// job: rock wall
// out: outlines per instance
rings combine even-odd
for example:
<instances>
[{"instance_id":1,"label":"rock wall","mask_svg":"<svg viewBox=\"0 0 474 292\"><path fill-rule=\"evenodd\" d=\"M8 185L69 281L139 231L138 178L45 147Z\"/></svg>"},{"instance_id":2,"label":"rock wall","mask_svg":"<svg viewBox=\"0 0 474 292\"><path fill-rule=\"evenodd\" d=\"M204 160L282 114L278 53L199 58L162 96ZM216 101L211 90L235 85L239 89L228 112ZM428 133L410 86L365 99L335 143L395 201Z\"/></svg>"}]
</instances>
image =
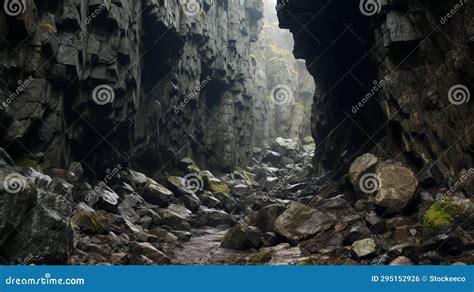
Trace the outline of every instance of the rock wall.
<instances>
[{"instance_id":1,"label":"rock wall","mask_svg":"<svg viewBox=\"0 0 474 292\"><path fill-rule=\"evenodd\" d=\"M255 145L261 147L265 145L270 145L275 138L280 137L302 139L310 134L310 119L312 98L315 90L314 80L307 71L304 60L297 60L292 53L294 42L291 34L288 30L279 28L277 14L275 9L276 1L270 0L264 0L264 25L258 41L252 45L251 51L256 61L257 66L255 80L257 89L254 95L254 111L255 125L254 129Z\"/></svg>"},{"instance_id":2,"label":"rock wall","mask_svg":"<svg viewBox=\"0 0 474 292\"><path fill-rule=\"evenodd\" d=\"M194 0L167 0L163 1L131 0L96 1L92 0L40 1L28 0L19 11L1 11L0 16L0 93L2 100L0 146L13 156L17 165L66 168L72 161L81 161L87 174L102 176L107 169L119 163L141 169L152 175L171 166L182 157L191 156L202 166L217 169L229 169L246 162L251 152L252 124L251 113L253 84L250 80L254 70L249 51L250 43L255 42L261 29L263 5L260 1Z\"/></svg>"},{"instance_id":3,"label":"rock wall","mask_svg":"<svg viewBox=\"0 0 474 292\"><path fill-rule=\"evenodd\" d=\"M419 0L397 1L311 1L279 0L277 7L281 27L290 29L296 41L294 53L297 58L306 58L310 73L315 77L320 92L314 98L312 114L313 135L318 146L314 158L315 172L321 173L328 169L336 175L344 173L351 161L363 152L371 151L382 157L402 162L419 171L418 175L432 178L439 182L455 180L460 172L473 166L473 103L469 101L473 78L473 65L472 36L474 27L471 17L474 5L471 1L427 1Z\"/></svg>"}]
</instances>

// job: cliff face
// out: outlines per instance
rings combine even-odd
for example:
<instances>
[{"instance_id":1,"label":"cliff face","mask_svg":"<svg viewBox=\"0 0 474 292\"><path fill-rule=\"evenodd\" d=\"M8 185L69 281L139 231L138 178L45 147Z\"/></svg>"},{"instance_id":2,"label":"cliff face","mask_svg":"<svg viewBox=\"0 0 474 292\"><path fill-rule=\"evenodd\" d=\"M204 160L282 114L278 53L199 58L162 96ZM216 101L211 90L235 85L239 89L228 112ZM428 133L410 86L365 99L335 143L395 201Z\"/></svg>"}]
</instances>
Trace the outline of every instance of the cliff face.
<instances>
[{"instance_id":1,"label":"cliff face","mask_svg":"<svg viewBox=\"0 0 474 292\"><path fill-rule=\"evenodd\" d=\"M419 175L426 175L441 181L456 177L462 169L473 167L473 104L469 99L474 77L473 65L472 36L474 28L471 15L474 8L473 2L412 0L404 1L312 1L278 0L280 26L292 30L296 43L294 52L297 58L305 58L309 70L316 80L320 92L314 98L312 114L313 133L318 147L314 157L315 170L319 173L328 170L340 173L347 169L349 162L363 152L372 151L381 156L403 162L420 171Z\"/></svg>"},{"instance_id":2,"label":"cliff face","mask_svg":"<svg viewBox=\"0 0 474 292\"><path fill-rule=\"evenodd\" d=\"M275 138L282 137L302 140L306 136L310 136L310 119L312 99L315 89L314 81L306 69L304 60L297 60L292 53L294 43L291 33L285 29L279 29L277 14L275 9L276 1L264 0L264 25L257 42L252 45L251 51L257 63L255 78L255 85L257 89L254 94L254 115L255 123L254 132L256 146L270 145Z\"/></svg>"},{"instance_id":3,"label":"cliff face","mask_svg":"<svg viewBox=\"0 0 474 292\"><path fill-rule=\"evenodd\" d=\"M173 165L173 157L193 156L201 165L225 170L247 161L251 152L251 92L254 88L249 78L254 71L249 52L250 43L256 41L261 28L263 5L258 1L229 1L225 0L105 1L66 0L59 4L55 1L26 1L25 9L18 12L8 11L0 14L0 57L3 61L0 70L0 92L2 99L0 146L5 148L20 165L40 164L44 168L57 167L64 168L74 161L82 161L87 173L101 175L104 170L117 164L130 165L152 172Z\"/></svg>"}]
</instances>

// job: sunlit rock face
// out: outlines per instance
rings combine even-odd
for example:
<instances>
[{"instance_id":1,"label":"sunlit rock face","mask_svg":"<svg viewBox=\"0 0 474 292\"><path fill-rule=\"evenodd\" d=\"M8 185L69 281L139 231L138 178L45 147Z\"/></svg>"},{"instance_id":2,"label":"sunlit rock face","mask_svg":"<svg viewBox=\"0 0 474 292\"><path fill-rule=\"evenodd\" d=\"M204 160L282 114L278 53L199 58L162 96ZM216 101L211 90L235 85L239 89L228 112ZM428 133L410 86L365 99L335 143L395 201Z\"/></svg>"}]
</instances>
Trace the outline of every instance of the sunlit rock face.
<instances>
[{"instance_id":1,"label":"sunlit rock face","mask_svg":"<svg viewBox=\"0 0 474 292\"><path fill-rule=\"evenodd\" d=\"M276 8L276 0L264 0L264 25L257 42L252 44L251 51L256 61L257 66L255 74L256 90L254 96L254 117L255 121L254 134L254 146L270 145L272 140L278 137L282 137L302 140L311 134L310 123L311 106L315 89L315 84L313 79L306 68L304 60L297 60L292 52L294 44L293 37L289 30L279 28Z\"/></svg>"},{"instance_id":2,"label":"sunlit rock face","mask_svg":"<svg viewBox=\"0 0 474 292\"><path fill-rule=\"evenodd\" d=\"M315 78L320 91L314 100L312 114L313 135L318 146L315 154L314 163L316 172L320 173L326 170L342 173L358 155L369 150L382 156L400 161L419 171L418 175L441 182L458 176L460 172L473 166L473 102L469 101L474 75L472 40L474 26L470 15L474 8L473 3L454 1L372 1L374 5L367 5L366 1L313 1L279 0L277 7L281 27L290 29L295 39L294 55L299 58L304 58L310 72Z\"/></svg>"},{"instance_id":3,"label":"sunlit rock face","mask_svg":"<svg viewBox=\"0 0 474 292\"><path fill-rule=\"evenodd\" d=\"M0 91L2 99L0 146L5 147L15 160L27 159L40 162L44 167L65 167L72 161L83 161L86 173L99 175L118 163L131 165L150 172L173 166L175 157L193 156L203 167L227 169L247 162L250 154L253 122L251 117L254 65L250 59L249 44L256 41L262 26L263 2L253 0L231 1L220 0L188 1L169 0L165 1L108 1L105 5L100 1L67 0L59 4L55 1L28 1L23 14L13 17L2 10L0 14L0 57L3 61L0 70Z\"/></svg>"}]
</instances>

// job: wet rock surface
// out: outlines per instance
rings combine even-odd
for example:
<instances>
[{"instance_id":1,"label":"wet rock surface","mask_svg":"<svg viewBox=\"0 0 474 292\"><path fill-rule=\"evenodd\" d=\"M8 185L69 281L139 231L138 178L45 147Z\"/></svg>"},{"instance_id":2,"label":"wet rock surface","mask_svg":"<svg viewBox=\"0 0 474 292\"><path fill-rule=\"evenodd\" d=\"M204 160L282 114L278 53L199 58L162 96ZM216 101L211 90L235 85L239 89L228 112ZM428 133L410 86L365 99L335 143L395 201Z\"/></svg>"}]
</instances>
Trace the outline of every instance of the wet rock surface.
<instances>
[{"instance_id":1,"label":"wet rock surface","mask_svg":"<svg viewBox=\"0 0 474 292\"><path fill-rule=\"evenodd\" d=\"M451 0L434 3L411 0L387 4L375 18L361 14L357 1L331 1L324 7L324 1L279 0L278 15L281 27L289 28L295 38L294 56L289 47L278 47L272 41L283 36L273 27L264 27L262 1L201 1L197 14L190 13L177 0L163 1L89 1L71 0L58 3L51 1L29 1L24 16L15 17L0 13L0 96L0 264L151 265L182 264L317 265L441 265L474 263L474 236L472 100L460 104L449 95L453 86L465 84L468 91L474 75L471 64L473 23L467 15L474 7L469 1L449 23L439 27L434 19L450 9ZM316 87L306 72L305 65L316 80ZM311 110L311 124L302 120Z\"/></svg>"},{"instance_id":2,"label":"wet rock surface","mask_svg":"<svg viewBox=\"0 0 474 292\"><path fill-rule=\"evenodd\" d=\"M25 214L24 222L16 222L14 214L2 212L1 229L5 239L1 242L0 254L4 263L14 263L27 255L30 264L57 263L82 264L134 264L143 265L188 264L310 265L321 264L375 264L398 265L472 263L474 201L460 192L446 198L434 199L431 194L441 194L442 188L424 189L408 167L381 158L371 159L375 189L371 192L363 192L358 181L363 180L367 167L358 167L359 176L352 167L343 180L336 181L321 177L294 176L303 169L310 168L313 152L308 152L300 145L282 147L280 139L272 148L282 152L294 151L300 162L295 164L276 165L263 159L268 148L256 149L255 165L220 176L209 171L194 172L193 168L179 176L175 175L156 181L143 174L127 168L119 171L107 188L103 186L93 189L97 199L77 200L91 194L77 164L62 173L71 183L57 176L49 176L30 168L24 169L12 166L2 168L2 180L8 180L13 173L21 184L18 193L11 193L10 185L4 181L1 199L10 204L18 204L18 210ZM26 233L42 249L34 250L20 238ZM191 174L202 184L191 188L186 177ZM111 194L116 194L118 203L103 201ZM380 199L382 189L390 191L384 197ZM160 200L150 200L150 192ZM367 154L357 161L367 161ZM398 174L386 177L386 172ZM393 183L400 179L404 184Z\"/></svg>"}]
</instances>

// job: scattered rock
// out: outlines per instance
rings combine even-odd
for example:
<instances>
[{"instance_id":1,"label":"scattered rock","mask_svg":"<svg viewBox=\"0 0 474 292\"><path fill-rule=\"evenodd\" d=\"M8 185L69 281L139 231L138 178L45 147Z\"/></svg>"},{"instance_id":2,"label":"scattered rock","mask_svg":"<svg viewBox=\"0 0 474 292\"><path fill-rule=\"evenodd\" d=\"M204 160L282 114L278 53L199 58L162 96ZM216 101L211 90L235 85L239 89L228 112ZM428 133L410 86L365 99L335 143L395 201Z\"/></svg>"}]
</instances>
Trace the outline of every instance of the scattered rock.
<instances>
[{"instance_id":1,"label":"scattered rock","mask_svg":"<svg viewBox=\"0 0 474 292\"><path fill-rule=\"evenodd\" d=\"M199 197L203 205L209 208L214 208L220 205L221 204L220 200L216 198L210 193L203 193L199 195Z\"/></svg>"},{"instance_id":2,"label":"scattered rock","mask_svg":"<svg viewBox=\"0 0 474 292\"><path fill-rule=\"evenodd\" d=\"M179 199L178 201L187 208L194 213L196 213L199 209L202 204L201 200L195 194L191 194L189 195L182 195Z\"/></svg>"},{"instance_id":3,"label":"scattered rock","mask_svg":"<svg viewBox=\"0 0 474 292\"><path fill-rule=\"evenodd\" d=\"M394 213L402 211L413 199L418 186L418 182L413 172L409 169L405 167L396 165L383 165L377 169L377 175L380 181L380 188L376 194L375 199L376 204L385 208Z\"/></svg>"},{"instance_id":4,"label":"scattered rock","mask_svg":"<svg viewBox=\"0 0 474 292\"><path fill-rule=\"evenodd\" d=\"M320 232L329 221L328 215L302 204L293 202L289 206L275 221L275 231L289 240L293 242L297 242L310 237Z\"/></svg>"},{"instance_id":5,"label":"scattered rock","mask_svg":"<svg viewBox=\"0 0 474 292\"><path fill-rule=\"evenodd\" d=\"M400 256L390 261L389 265L394 266L410 266L415 264L408 258L404 256Z\"/></svg>"},{"instance_id":6,"label":"scattered rock","mask_svg":"<svg viewBox=\"0 0 474 292\"><path fill-rule=\"evenodd\" d=\"M360 186L360 180L363 175L371 171L373 172L378 162L378 158L374 155L370 153L365 153L359 157L354 160L350 167L348 175L350 181L354 189L360 192L361 191Z\"/></svg>"},{"instance_id":7,"label":"scattered rock","mask_svg":"<svg viewBox=\"0 0 474 292\"><path fill-rule=\"evenodd\" d=\"M251 215L249 225L255 226L264 231L270 231L270 232L274 230L274 224L276 219L282 214L285 209L285 206L274 204L263 207Z\"/></svg>"},{"instance_id":8,"label":"scattered rock","mask_svg":"<svg viewBox=\"0 0 474 292\"><path fill-rule=\"evenodd\" d=\"M351 251L359 258L366 258L375 255L378 249L378 247L376 243L373 239L369 238L364 239L360 240L354 242L351 247Z\"/></svg>"},{"instance_id":9,"label":"scattered rock","mask_svg":"<svg viewBox=\"0 0 474 292\"><path fill-rule=\"evenodd\" d=\"M238 225L228 230L223 238L221 243L221 247L232 249L237 249L241 250L253 248L259 248L261 244L260 240L262 233L258 228L250 226L244 225Z\"/></svg>"},{"instance_id":10,"label":"scattered rock","mask_svg":"<svg viewBox=\"0 0 474 292\"><path fill-rule=\"evenodd\" d=\"M79 211L72 216L70 220L73 227L77 227L82 231L86 233L93 234L100 234L98 233L106 234L109 230L111 223L110 217L114 215L110 214L103 211Z\"/></svg>"},{"instance_id":11,"label":"scattered rock","mask_svg":"<svg viewBox=\"0 0 474 292\"><path fill-rule=\"evenodd\" d=\"M132 253L136 255L140 255L144 256L149 259L155 264L160 264L158 265L166 264L170 264L171 262L167 255L160 251L155 247L151 244L147 242L136 242L132 245L131 249Z\"/></svg>"},{"instance_id":12,"label":"scattered rock","mask_svg":"<svg viewBox=\"0 0 474 292\"><path fill-rule=\"evenodd\" d=\"M234 218L230 215L224 211L220 210L207 208L202 206L196 216L196 221L195 226L210 226L214 227L221 226L231 226L236 223Z\"/></svg>"},{"instance_id":13,"label":"scattered rock","mask_svg":"<svg viewBox=\"0 0 474 292\"><path fill-rule=\"evenodd\" d=\"M193 213L184 207L180 208L181 206L171 204L168 208L160 209L159 214L161 218L161 224L168 226L174 229L187 231L191 230L190 219L190 215Z\"/></svg>"}]
</instances>

